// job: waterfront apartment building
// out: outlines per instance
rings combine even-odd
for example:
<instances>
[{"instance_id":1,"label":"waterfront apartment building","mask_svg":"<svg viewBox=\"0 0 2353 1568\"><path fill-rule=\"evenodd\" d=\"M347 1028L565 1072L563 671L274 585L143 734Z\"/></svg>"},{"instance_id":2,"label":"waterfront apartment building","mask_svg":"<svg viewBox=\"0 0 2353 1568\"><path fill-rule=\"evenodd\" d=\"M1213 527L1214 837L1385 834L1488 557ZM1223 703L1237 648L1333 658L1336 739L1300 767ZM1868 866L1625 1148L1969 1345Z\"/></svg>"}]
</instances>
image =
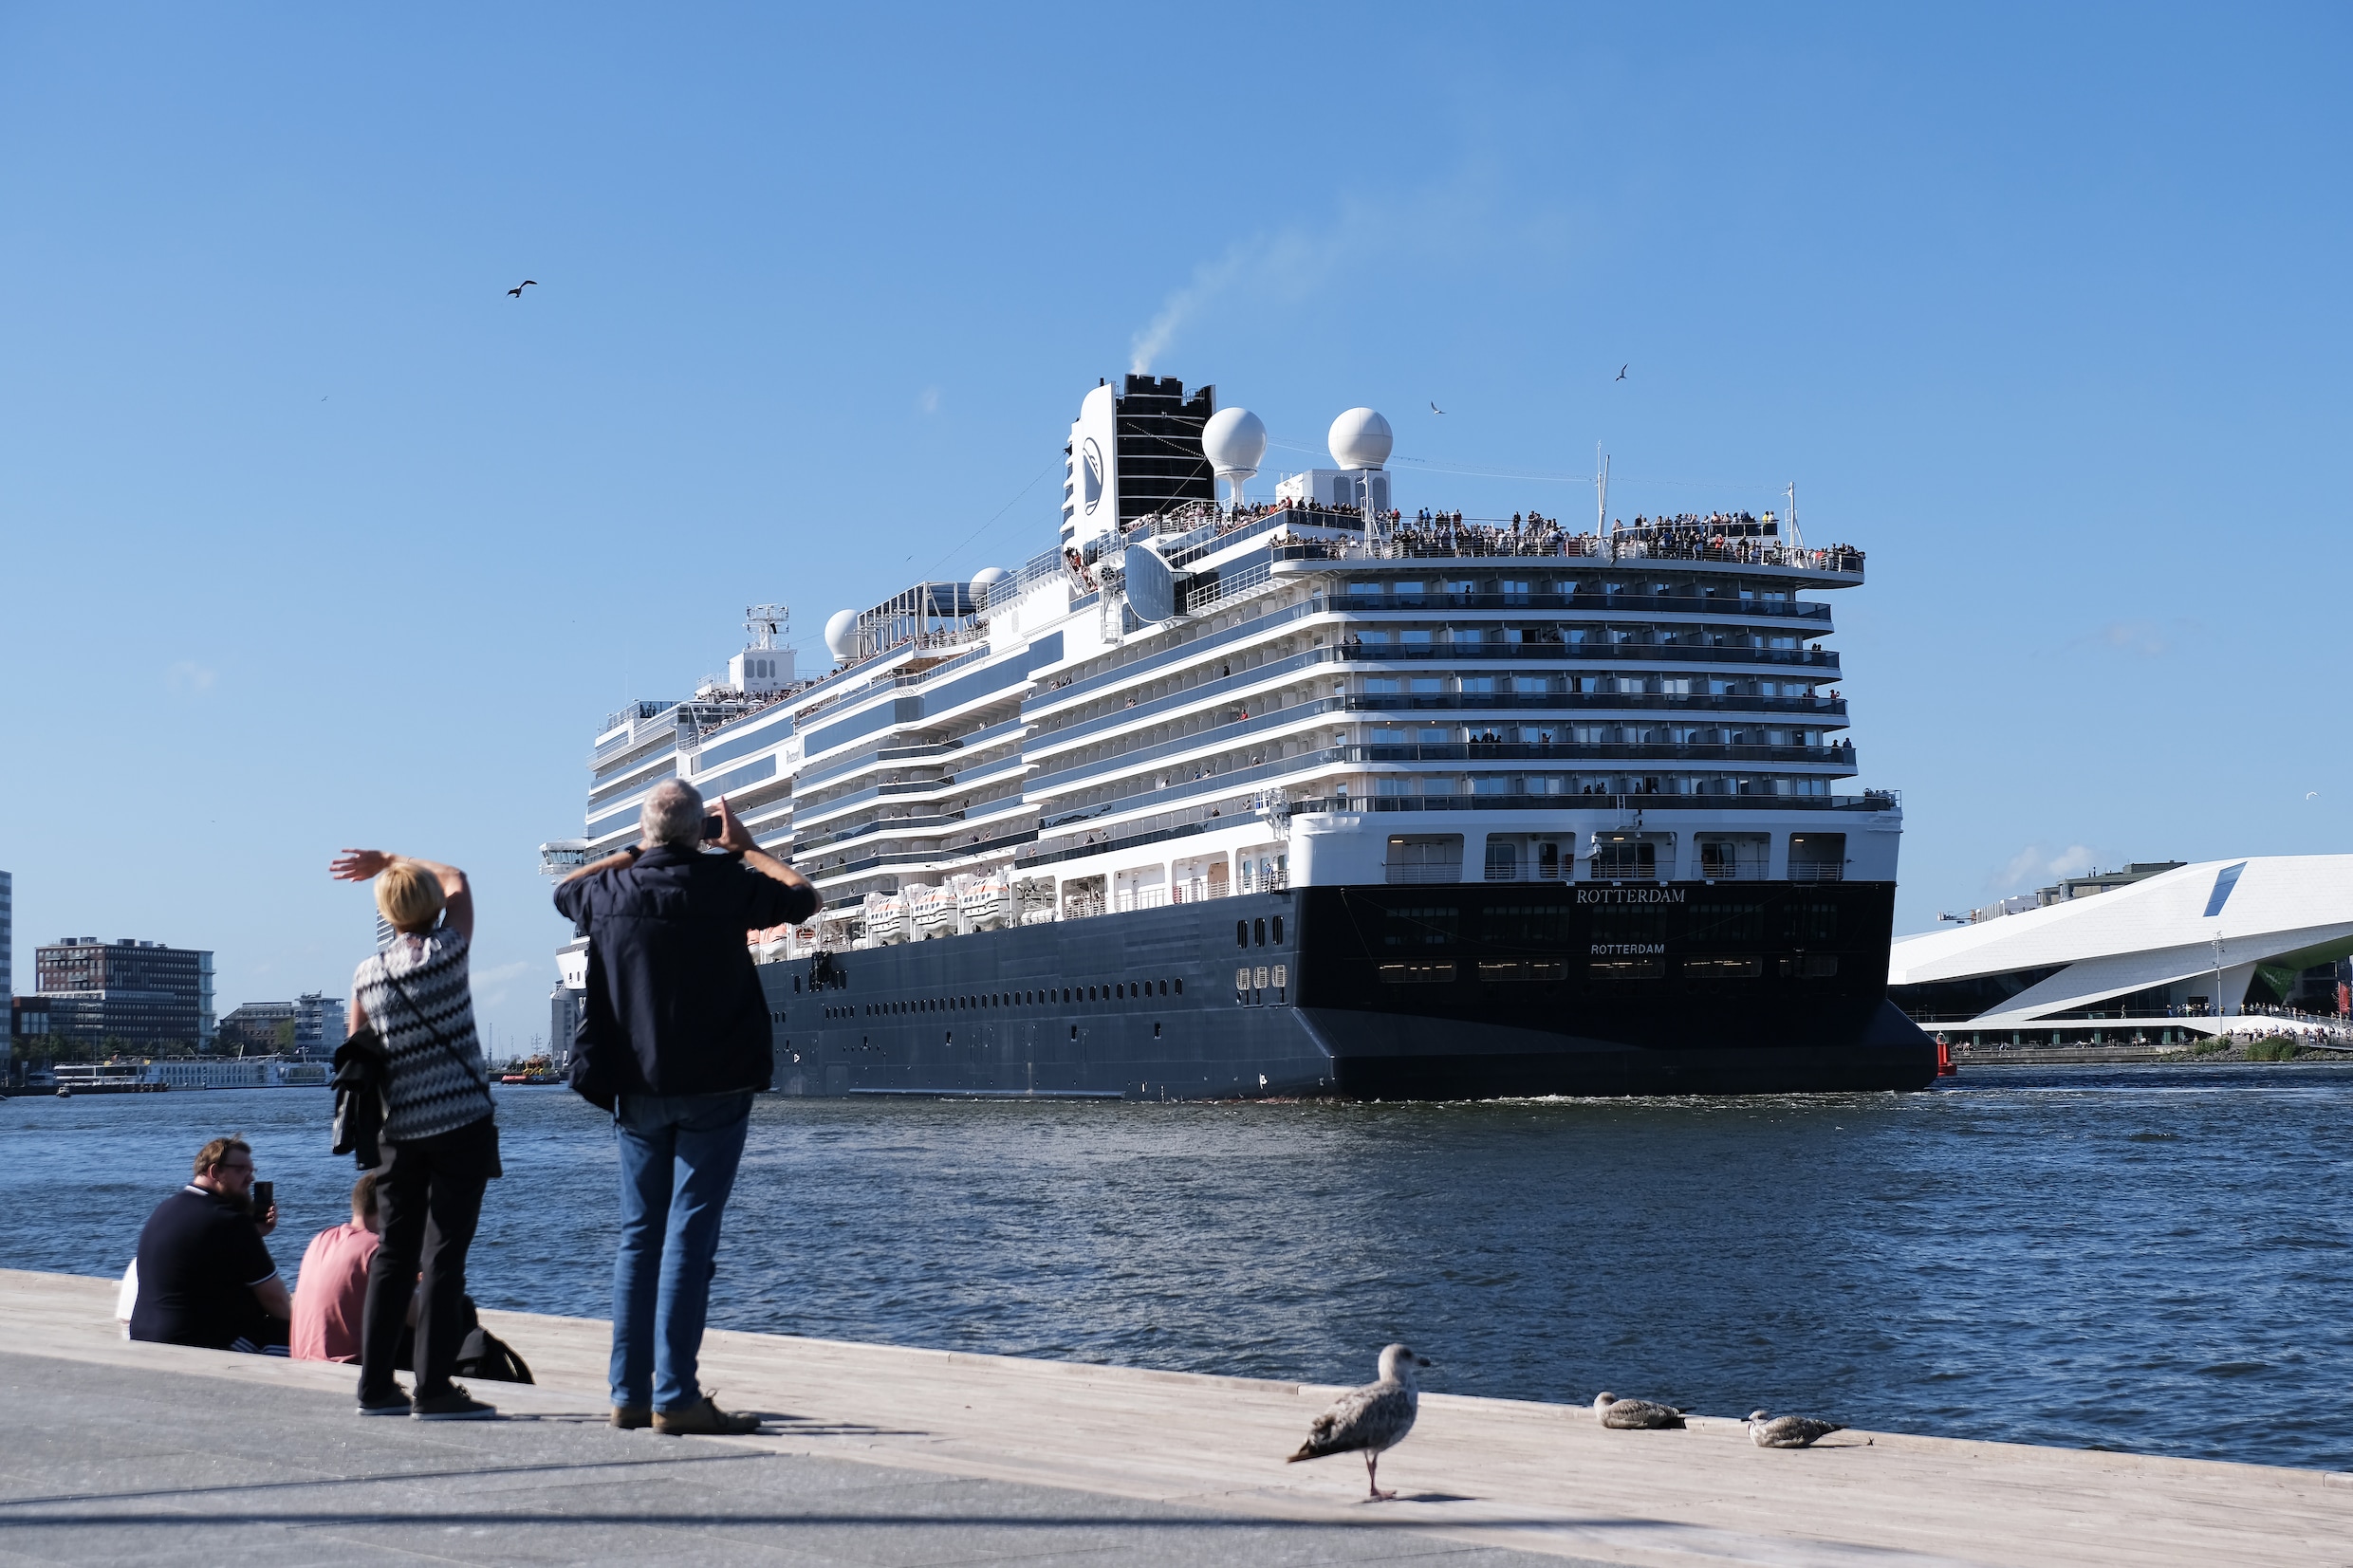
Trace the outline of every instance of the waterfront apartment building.
<instances>
[{"instance_id":1,"label":"waterfront apartment building","mask_svg":"<svg viewBox=\"0 0 2353 1568\"><path fill-rule=\"evenodd\" d=\"M221 1020L217 1036L218 1049L251 1055L288 1051L301 1058L330 1055L347 1038L345 1007L343 999L313 991L289 1001L243 1004Z\"/></svg>"},{"instance_id":2,"label":"waterfront apartment building","mask_svg":"<svg viewBox=\"0 0 2353 1568\"><path fill-rule=\"evenodd\" d=\"M64 939L36 949L36 988L47 1004L47 1033L63 1040L87 1043L115 1043L131 1050L203 1049L214 1039L213 953L126 938L112 942L86 937Z\"/></svg>"},{"instance_id":3,"label":"waterfront apartment building","mask_svg":"<svg viewBox=\"0 0 2353 1568\"><path fill-rule=\"evenodd\" d=\"M12 875L0 870L0 999L13 998L12 970Z\"/></svg>"}]
</instances>

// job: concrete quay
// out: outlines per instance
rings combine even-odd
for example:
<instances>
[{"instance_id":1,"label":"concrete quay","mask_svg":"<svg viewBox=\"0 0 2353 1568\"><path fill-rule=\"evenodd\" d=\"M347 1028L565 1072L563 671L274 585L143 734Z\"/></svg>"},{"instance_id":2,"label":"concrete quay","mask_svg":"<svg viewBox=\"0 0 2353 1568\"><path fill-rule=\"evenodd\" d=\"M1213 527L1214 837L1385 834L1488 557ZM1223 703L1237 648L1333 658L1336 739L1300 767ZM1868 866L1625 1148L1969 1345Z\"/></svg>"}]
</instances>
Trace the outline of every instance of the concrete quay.
<instances>
[{"instance_id":1,"label":"concrete quay","mask_svg":"<svg viewBox=\"0 0 2353 1568\"><path fill-rule=\"evenodd\" d=\"M1687 1432L1606 1432L1583 1409L1425 1393L1417 1430L1382 1466L1399 1502L1368 1504L1355 1457L1285 1465L1330 1388L713 1331L703 1374L727 1404L776 1417L758 1438L677 1440L604 1427L604 1323L493 1312L485 1319L533 1364L540 1386L476 1385L512 1418L498 1423L426 1424L354 1416L350 1369L124 1342L112 1317L113 1281L0 1270L0 1379L9 1417L0 1454L0 1562L292 1564L662 1562L779 1564L1424 1561L1471 1566L1563 1560L1655 1568L1921 1568L1943 1564L2353 1564L2353 1475L1868 1432L1839 1433L1811 1451L1756 1450L1736 1419L1695 1417Z\"/></svg>"}]
</instances>

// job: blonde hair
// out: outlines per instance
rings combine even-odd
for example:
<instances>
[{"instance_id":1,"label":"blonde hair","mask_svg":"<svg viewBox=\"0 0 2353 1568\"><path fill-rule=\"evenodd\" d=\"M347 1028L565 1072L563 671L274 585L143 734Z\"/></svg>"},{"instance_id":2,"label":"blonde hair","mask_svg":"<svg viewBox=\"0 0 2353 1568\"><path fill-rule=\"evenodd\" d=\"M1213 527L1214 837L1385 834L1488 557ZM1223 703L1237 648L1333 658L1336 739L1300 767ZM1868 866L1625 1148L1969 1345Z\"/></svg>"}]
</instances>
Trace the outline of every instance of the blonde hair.
<instances>
[{"instance_id":1,"label":"blonde hair","mask_svg":"<svg viewBox=\"0 0 2353 1568\"><path fill-rule=\"evenodd\" d=\"M376 879L375 896L379 910L397 930L403 932L428 931L442 913L446 897L437 876L415 862L399 858L387 867Z\"/></svg>"}]
</instances>

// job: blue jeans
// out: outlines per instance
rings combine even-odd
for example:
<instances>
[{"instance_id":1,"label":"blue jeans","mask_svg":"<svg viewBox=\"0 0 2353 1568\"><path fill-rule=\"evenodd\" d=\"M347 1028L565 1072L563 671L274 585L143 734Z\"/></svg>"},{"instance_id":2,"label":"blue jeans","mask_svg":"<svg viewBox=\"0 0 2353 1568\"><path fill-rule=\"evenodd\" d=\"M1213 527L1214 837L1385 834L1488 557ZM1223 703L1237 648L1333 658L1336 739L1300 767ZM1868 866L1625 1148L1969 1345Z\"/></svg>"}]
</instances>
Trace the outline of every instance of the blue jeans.
<instances>
[{"instance_id":1,"label":"blue jeans","mask_svg":"<svg viewBox=\"0 0 2353 1568\"><path fill-rule=\"evenodd\" d=\"M622 1223L614 1280L614 1335L610 1369L612 1403L677 1411L701 1402L696 1365L723 1214L745 1146L752 1096L744 1092L672 1097L622 1096L615 1112L621 1164Z\"/></svg>"}]
</instances>

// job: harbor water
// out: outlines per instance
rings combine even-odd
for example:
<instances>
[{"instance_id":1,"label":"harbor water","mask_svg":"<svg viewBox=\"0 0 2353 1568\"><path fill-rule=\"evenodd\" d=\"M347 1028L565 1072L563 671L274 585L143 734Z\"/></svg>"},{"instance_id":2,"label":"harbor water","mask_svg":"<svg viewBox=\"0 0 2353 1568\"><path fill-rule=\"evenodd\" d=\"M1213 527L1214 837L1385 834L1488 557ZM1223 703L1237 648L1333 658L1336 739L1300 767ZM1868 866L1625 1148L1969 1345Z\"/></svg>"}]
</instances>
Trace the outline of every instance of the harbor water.
<instances>
[{"instance_id":1,"label":"harbor water","mask_svg":"<svg viewBox=\"0 0 2353 1568\"><path fill-rule=\"evenodd\" d=\"M1766 1406L1882 1430L2338 1468L2353 1464L2353 1065L1973 1069L1928 1093L1699 1100L1193 1105L760 1100L713 1289L716 1326L1278 1378L1359 1382L1382 1343L1402 1338L1440 1363L1424 1386L1440 1392L1586 1403L1600 1388L1723 1414ZM234 1131L250 1138L284 1215L271 1247L290 1276L310 1233L345 1216L352 1167L328 1153L326 1093L285 1089L9 1100L0 1107L0 1266L120 1275L149 1208L181 1180L205 1137ZM500 1092L505 1179L491 1185L470 1288L486 1306L607 1317L616 1176L609 1122L565 1090Z\"/></svg>"}]
</instances>

